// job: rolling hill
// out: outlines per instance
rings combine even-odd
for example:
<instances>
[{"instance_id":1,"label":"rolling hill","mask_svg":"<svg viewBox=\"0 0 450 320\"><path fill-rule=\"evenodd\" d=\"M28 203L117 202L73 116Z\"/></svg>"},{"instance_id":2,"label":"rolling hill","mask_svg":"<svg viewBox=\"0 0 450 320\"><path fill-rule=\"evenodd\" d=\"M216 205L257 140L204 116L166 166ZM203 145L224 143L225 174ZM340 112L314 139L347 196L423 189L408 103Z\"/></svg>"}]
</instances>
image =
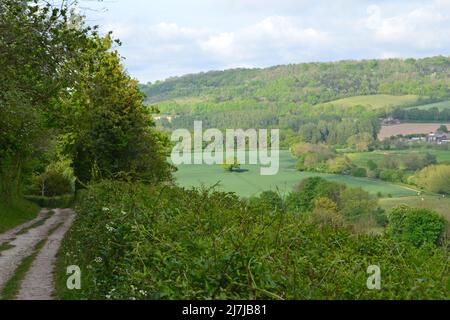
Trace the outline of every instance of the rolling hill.
<instances>
[{"instance_id":1,"label":"rolling hill","mask_svg":"<svg viewBox=\"0 0 450 320\"><path fill-rule=\"evenodd\" d=\"M395 110L425 104L430 101L450 100L450 58L440 56L431 58L417 59L398 59L332 62L328 63L310 63L285 65L262 69L235 69L186 75L139 86L146 96L146 103L156 107L164 114L177 116L163 119L157 123L168 130L179 128L191 128L195 120L202 120L205 128L267 128L274 127L282 130L282 142L286 148L291 141L300 138L307 142L318 143L322 142L333 145L345 145L350 137L366 132L375 138L379 132L379 118L387 116Z\"/></svg>"},{"instance_id":2,"label":"rolling hill","mask_svg":"<svg viewBox=\"0 0 450 320\"><path fill-rule=\"evenodd\" d=\"M162 104L166 111L181 111L175 107L182 105L181 110L191 110L205 103L217 105L237 103L248 101L260 107L270 107L280 108L290 103L294 107L301 104L313 105L341 99L344 105L362 102L366 103L365 99L356 96L379 95L367 102L374 106L390 106L398 102L414 103L418 96L431 98L435 101L450 98L450 58L440 56L421 59L402 59L347 61L324 63L308 63L277 66L263 69L235 69L194 74L171 78L153 83L141 84L140 88L146 94L146 102L150 104ZM390 100L392 95L400 96L393 104ZM349 100L344 98L356 97Z\"/></svg>"}]
</instances>

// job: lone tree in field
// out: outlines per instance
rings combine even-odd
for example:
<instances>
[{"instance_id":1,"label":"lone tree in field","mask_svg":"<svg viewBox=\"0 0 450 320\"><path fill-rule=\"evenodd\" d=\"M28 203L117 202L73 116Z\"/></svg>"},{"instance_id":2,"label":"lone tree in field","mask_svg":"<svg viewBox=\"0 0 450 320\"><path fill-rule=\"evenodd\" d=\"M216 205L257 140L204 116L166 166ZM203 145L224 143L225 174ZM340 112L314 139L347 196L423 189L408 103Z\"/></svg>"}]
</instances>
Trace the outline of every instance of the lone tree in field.
<instances>
[{"instance_id":1,"label":"lone tree in field","mask_svg":"<svg viewBox=\"0 0 450 320\"><path fill-rule=\"evenodd\" d=\"M239 169L240 167L240 163L239 165L238 161L236 157L233 158L229 158L221 165L224 170L231 172L236 169Z\"/></svg>"}]
</instances>

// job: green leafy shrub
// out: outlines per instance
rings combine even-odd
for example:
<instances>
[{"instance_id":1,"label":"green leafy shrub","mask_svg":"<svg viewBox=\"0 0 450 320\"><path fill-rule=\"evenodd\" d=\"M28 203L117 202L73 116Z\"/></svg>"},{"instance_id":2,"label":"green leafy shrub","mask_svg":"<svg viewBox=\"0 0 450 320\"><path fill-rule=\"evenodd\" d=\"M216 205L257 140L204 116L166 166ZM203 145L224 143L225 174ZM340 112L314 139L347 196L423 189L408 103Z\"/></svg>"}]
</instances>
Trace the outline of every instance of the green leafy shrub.
<instances>
[{"instance_id":1,"label":"green leafy shrub","mask_svg":"<svg viewBox=\"0 0 450 320\"><path fill-rule=\"evenodd\" d=\"M397 240L410 242L416 246L422 246L426 244L433 244L437 245L446 228L447 221L436 213L430 210L426 209L411 208L407 206L401 206L392 210L389 215L389 222L387 230L387 233Z\"/></svg>"},{"instance_id":2,"label":"green leafy shrub","mask_svg":"<svg viewBox=\"0 0 450 320\"><path fill-rule=\"evenodd\" d=\"M367 170L364 168L358 167L356 167L352 169L351 174L352 176L359 177L367 177Z\"/></svg>"},{"instance_id":3,"label":"green leafy shrub","mask_svg":"<svg viewBox=\"0 0 450 320\"><path fill-rule=\"evenodd\" d=\"M75 299L382 299L403 298L407 299L446 298L448 294L446 285L449 279L448 273L441 272L446 268L447 256L440 248L417 248L407 243L398 243L386 236L356 235L345 229L324 228L309 221L307 216L290 211L255 208L231 193L210 192L206 190L189 190L168 186L148 186L115 182L105 182L92 186L81 195L77 207L77 218L63 242L58 261L58 298ZM372 264L380 264L383 274L382 290L366 290L367 267ZM66 265L79 265L83 273L81 290L68 290L66 286Z\"/></svg>"},{"instance_id":4,"label":"green leafy shrub","mask_svg":"<svg viewBox=\"0 0 450 320\"><path fill-rule=\"evenodd\" d=\"M74 197L70 194L66 194L66 195L50 197L42 196L26 196L25 198L30 201L37 204L38 205L43 208L68 208L72 205Z\"/></svg>"},{"instance_id":5,"label":"green leafy shrub","mask_svg":"<svg viewBox=\"0 0 450 320\"><path fill-rule=\"evenodd\" d=\"M367 168L372 171L375 171L378 167L378 165L372 160L368 160L367 163Z\"/></svg>"},{"instance_id":6,"label":"green leafy shrub","mask_svg":"<svg viewBox=\"0 0 450 320\"><path fill-rule=\"evenodd\" d=\"M255 205L261 205L272 210L279 210L283 208L284 208L284 202L280 195L276 192L272 191L263 191L257 198L253 198L251 199L251 203Z\"/></svg>"},{"instance_id":7,"label":"green leafy shrub","mask_svg":"<svg viewBox=\"0 0 450 320\"><path fill-rule=\"evenodd\" d=\"M322 227L340 228L345 226L345 219L338 211L337 205L328 198L319 198L315 200L315 205L313 210L311 213L310 218L312 222Z\"/></svg>"},{"instance_id":8,"label":"green leafy shrub","mask_svg":"<svg viewBox=\"0 0 450 320\"><path fill-rule=\"evenodd\" d=\"M364 216L372 216L377 212L378 208L378 200L374 197L373 197L366 191L361 188L347 188L340 193L339 202L339 206L342 213L347 219L351 221L355 221Z\"/></svg>"},{"instance_id":9,"label":"green leafy shrub","mask_svg":"<svg viewBox=\"0 0 450 320\"><path fill-rule=\"evenodd\" d=\"M404 179L404 173L401 171L397 169L387 169L379 172L379 178L382 180L392 182L402 182Z\"/></svg>"},{"instance_id":10,"label":"green leafy shrub","mask_svg":"<svg viewBox=\"0 0 450 320\"><path fill-rule=\"evenodd\" d=\"M327 160L327 165L326 172L336 174L349 174L351 171L351 161L348 157L344 156L340 156L335 158Z\"/></svg>"},{"instance_id":11,"label":"green leafy shrub","mask_svg":"<svg viewBox=\"0 0 450 320\"><path fill-rule=\"evenodd\" d=\"M325 179L318 177L311 177L303 180L296 188L293 192L289 194L286 200L288 207L292 209L298 210L302 212L308 212L312 210L314 206L314 202L317 198L322 197L328 197L333 201L337 203L339 199L340 192L346 188L345 185L337 183L326 181Z\"/></svg>"},{"instance_id":12,"label":"green leafy shrub","mask_svg":"<svg viewBox=\"0 0 450 320\"><path fill-rule=\"evenodd\" d=\"M42 191L43 195L48 197L61 196L67 194L73 193L72 185L72 181L68 178L62 174L56 171L49 171L39 176L39 183L42 187Z\"/></svg>"},{"instance_id":13,"label":"green leafy shrub","mask_svg":"<svg viewBox=\"0 0 450 320\"><path fill-rule=\"evenodd\" d=\"M382 227L386 227L388 224L388 216L385 211L385 210L381 208L377 208L377 209L373 215L378 225Z\"/></svg>"},{"instance_id":14,"label":"green leafy shrub","mask_svg":"<svg viewBox=\"0 0 450 320\"><path fill-rule=\"evenodd\" d=\"M40 174L34 174L31 179L30 184L26 189L27 194L43 196L44 197L52 197L73 194L75 187L75 180L76 180L71 167L71 161L66 159L60 159L51 163L46 167L44 172Z\"/></svg>"}]
</instances>

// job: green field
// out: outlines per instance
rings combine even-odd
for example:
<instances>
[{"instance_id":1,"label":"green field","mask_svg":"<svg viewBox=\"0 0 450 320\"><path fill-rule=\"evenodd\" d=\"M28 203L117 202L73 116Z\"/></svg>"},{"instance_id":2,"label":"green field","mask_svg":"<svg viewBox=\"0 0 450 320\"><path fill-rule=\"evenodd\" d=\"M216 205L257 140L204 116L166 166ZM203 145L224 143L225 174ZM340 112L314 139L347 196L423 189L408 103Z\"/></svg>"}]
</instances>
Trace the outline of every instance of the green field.
<instances>
[{"instance_id":1,"label":"green field","mask_svg":"<svg viewBox=\"0 0 450 320\"><path fill-rule=\"evenodd\" d=\"M450 101L444 101L440 102L428 104L412 107L409 108L416 108L422 110L428 110L432 108L437 108L440 110L446 109L450 109Z\"/></svg>"},{"instance_id":2,"label":"green field","mask_svg":"<svg viewBox=\"0 0 450 320\"><path fill-rule=\"evenodd\" d=\"M249 171L244 172L227 172L218 165L209 166L207 165L183 165L179 166L175 176L179 185L186 187L197 187L201 186L210 187L219 182L218 189L223 191L236 192L238 195L246 197L257 195L261 192L267 190L278 190L283 194L290 192L292 188L306 178L314 176L319 176L328 180L347 184L352 187L361 187L372 194L376 194L379 192L386 196L390 194L395 197L411 196L416 194L415 190L378 180L338 175L304 172L300 172L295 169L295 160L288 151L284 150L280 152L280 169L277 175L271 176L260 176L259 165L243 165L242 169Z\"/></svg>"},{"instance_id":3,"label":"green field","mask_svg":"<svg viewBox=\"0 0 450 320\"><path fill-rule=\"evenodd\" d=\"M380 199L380 204L383 209L389 210L390 208L398 206L404 204L412 207L432 209L441 214L450 221L450 197L444 197L441 195L424 195L419 196L415 196L396 198L392 198Z\"/></svg>"},{"instance_id":4,"label":"green field","mask_svg":"<svg viewBox=\"0 0 450 320\"><path fill-rule=\"evenodd\" d=\"M377 95L357 96L335 100L320 105L332 105L344 107L351 107L360 105L373 108L374 109L379 109L390 108L400 106L406 106L415 103L419 100L419 96L415 95L405 95L399 96L383 94L379 94Z\"/></svg>"},{"instance_id":5,"label":"green field","mask_svg":"<svg viewBox=\"0 0 450 320\"><path fill-rule=\"evenodd\" d=\"M385 156L389 154L394 155L402 155L418 153L423 153L427 152L431 154L436 156L438 163L450 162L450 151L433 149L429 149L423 148L425 149L406 150L384 151L380 151L357 153L348 153L346 154L352 161L355 165L362 167L366 167L369 160L371 160L377 163L382 160Z\"/></svg>"}]
</instances>

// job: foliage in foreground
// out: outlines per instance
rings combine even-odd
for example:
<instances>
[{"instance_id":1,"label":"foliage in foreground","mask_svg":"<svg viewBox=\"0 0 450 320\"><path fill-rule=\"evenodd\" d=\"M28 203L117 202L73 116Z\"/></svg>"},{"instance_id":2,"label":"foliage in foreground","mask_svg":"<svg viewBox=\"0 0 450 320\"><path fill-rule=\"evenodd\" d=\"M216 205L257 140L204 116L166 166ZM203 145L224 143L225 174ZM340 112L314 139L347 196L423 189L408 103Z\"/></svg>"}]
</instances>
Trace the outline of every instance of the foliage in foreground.
<instances>
[{"instance_id":1,"label":"foliage in foreground","mask_svg":"<svg viewBox=\"0 0 450 320\"><path fill-rule=\"evenodd\" d=\"M166 135L153 129L152 111L143 105L144 96L139 90L137 82L129 76L115 47L120 41L112 39L111 35L99 36L97 27L87 27L83 18L76 13L76 2L66 1L56 4L51 1L27 0L1 0L0 5L0 92L0 199L11 203L21 197L26 185L32 182L31 194L45 196L59 196L72 193L75 176L79 187L93 180L107 178L144 181L154 183L171 179L172 168L166 160L169 141ZM59 169L62 161L74 172L66 176Z\"/></svg>"},{"instance_id":2,"label":"foliage in foreground","mask_svg":"<svg viewBox=\"0 0 450 320\"><path fill-rule=\"evenodd\" d=\"M24 173L24 167L50 136L46 120L48 114L53 107L60 111L58 100L61 93L74 84L77 67L81 62L78 57L86 44L88 37L95 33L89 28L74 28L74 15L65 1L57 7L48 2L33 0L1 0L0 5L0 64L2 68L0 75L0 192L0 196L6 201L10 201L19 196Z\"/></svg>"},{"instance_id":3,"label":"foliage in foreground","mask_svg":"<svg viewBox=\"0 0 450 320\"><path fill-rule=\"evenodd\" d=\"M169 186L154 187L116 182L104 182L87 189L79 198L78 215L73 227L64 241L58 263L58 298L93 299L226 299L367 299L390 298L415 299L429 298L446 299L448 291L448 255L444 248L431 245L420 248L401 242L396 242L387 236L356 235L344 228L319 227L303 214L295 213L239 199L235 195L204 190L186 190ZM82 270L82 289L68 292L66 288L66 268L70 265L79 265ZM368 265L380 265L382 273L382 290L368 290L366 286Z\"/></svg>"}]
</instances>

